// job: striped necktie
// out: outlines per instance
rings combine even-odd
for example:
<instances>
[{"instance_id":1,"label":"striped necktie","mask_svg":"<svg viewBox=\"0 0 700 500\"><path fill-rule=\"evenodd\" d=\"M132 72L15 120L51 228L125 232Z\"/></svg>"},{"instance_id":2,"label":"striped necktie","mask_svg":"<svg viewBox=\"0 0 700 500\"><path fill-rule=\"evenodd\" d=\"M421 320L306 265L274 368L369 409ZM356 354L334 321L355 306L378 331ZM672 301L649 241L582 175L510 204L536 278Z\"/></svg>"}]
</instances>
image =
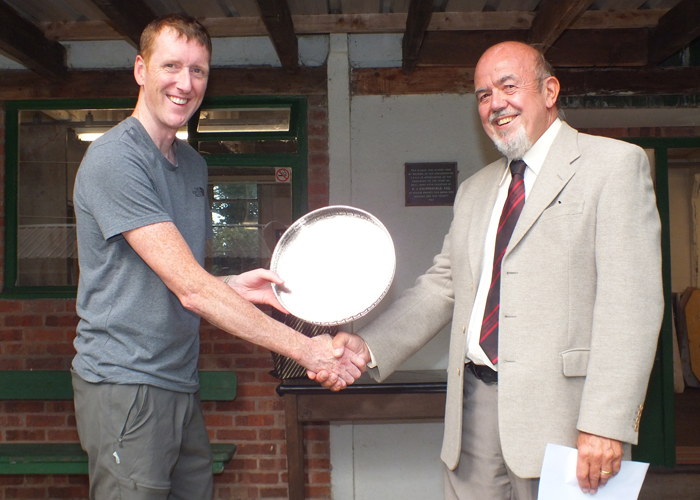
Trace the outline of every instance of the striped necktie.
<instances>
[{"instance_id":1,"label":"striped necktie","mask_svg":"<svg viewBox=\"0 0 700 500\"><path fill-rule=\"evenodd\" d=\"M488 292L480 337L480 345L493 364L498 363L498 338L500 299L501 265L502 259L525 202L525 190L523 176L527 166L523 160L513 160L510 165L512 177L506 201L500 218L496 237L491 284Z\"/></svg>"}]
</instances>

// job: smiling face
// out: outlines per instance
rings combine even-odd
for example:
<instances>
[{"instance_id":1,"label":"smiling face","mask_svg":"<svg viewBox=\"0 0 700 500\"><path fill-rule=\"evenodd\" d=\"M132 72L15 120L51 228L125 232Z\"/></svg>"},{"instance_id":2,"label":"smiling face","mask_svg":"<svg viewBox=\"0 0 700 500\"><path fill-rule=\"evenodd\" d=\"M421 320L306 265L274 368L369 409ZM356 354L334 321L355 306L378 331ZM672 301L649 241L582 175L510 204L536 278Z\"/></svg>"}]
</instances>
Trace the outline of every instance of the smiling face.
<instances>
[{"instance_id":1,"label":"smiling face","mask_svg":"<svg viewBox=\"0 0 700 500\"><path fill-rule=\"evenodd\" d=\"M520 158L539 138L557 117L556 101L559 90L559 82L552 76L539 78L539 54L532 48L524 44L515 42L505 42L492 47L483 54L476 67L474 79L479 112L482 124L486 132L500 151L510 159Z\"/></svg>"},{"instance_id":2,"label":"smiling face","mask_svg":"<svg viewBox=\"0 0 700 500\"><path fill-rule=\"evenodd\" d=\"M135 78L141 89L134 116L139 119L156 143L173 139L177 130L187 122L201 104L207 86L210 54L205 46L194 40L188 40L170 28L165 28L159 34L154 44L152 52L148 60L144 60L141 55L137 56L134 71Z\"/></svg>"}]
</instances>

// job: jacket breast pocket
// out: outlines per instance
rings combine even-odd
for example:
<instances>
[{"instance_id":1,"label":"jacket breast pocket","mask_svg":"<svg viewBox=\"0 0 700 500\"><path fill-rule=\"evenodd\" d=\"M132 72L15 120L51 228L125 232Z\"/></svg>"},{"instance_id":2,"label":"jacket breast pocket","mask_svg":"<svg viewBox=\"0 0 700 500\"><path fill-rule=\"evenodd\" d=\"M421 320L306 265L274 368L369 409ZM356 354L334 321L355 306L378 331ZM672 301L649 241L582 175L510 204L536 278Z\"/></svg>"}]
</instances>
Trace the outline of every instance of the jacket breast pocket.
<instances>
[{"instance_id":1,"label":"jacket breast pocket","mask_svg":"<svg viewBox=\"0 0 700 500\"><path fill-rule=\"evenodd\" d=\"M567 377L582 377L587 375L587 367L589 359L590 349L578 348L580 349L572 349L561 352L563 367L563 374Z\"/></svg>"},{"instance_id":2,"label":"jacket breast pocket","mask_svg":"<svg viewBox=\"0 0 700 500\"><path fill-rule=\"evenodd\" d=\"M561 202L556 202L541 213L540 221L542 221L559 217L566 216L575 215L583 213L584 206L584 202L567 203Z\"/></svg>"}]
</instances>

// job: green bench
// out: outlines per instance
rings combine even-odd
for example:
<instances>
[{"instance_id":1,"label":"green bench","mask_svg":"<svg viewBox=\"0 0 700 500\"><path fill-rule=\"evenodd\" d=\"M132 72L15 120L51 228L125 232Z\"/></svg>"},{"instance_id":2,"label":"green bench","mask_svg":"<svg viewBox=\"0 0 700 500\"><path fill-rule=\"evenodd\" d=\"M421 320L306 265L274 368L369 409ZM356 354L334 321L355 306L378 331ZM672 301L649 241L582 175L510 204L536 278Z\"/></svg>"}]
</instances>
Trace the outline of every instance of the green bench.
<instances>
[{"instance_id":1,"label":"green bench","mask_svg":"<svg viewBox=\"0 0 700 500\"><path fill-rule=\"evenodd\" d=\"M0 442L0 474L88 474L88 457L78 443L55 443L51 442L21 443ZM40 370L42 371L0 371L0 400L42 401L73 400L73 393L71 376L69 371ZM202 401L234 401L237 395L237 377L235 372L219 371L200 372L200 393ZM233 456L236 450L236 445L231 443L212 443L213 463L213 474L223 473L224 466Z\"/></svg>"}]
</instances>

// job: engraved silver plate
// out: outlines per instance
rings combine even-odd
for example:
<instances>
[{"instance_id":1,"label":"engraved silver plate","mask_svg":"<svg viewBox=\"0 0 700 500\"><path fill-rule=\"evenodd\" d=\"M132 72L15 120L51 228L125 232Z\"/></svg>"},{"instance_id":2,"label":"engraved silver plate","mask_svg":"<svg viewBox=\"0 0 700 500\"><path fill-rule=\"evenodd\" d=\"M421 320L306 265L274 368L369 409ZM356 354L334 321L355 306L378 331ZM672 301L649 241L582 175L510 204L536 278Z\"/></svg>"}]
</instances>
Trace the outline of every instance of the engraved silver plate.
<instances>
[{"instance_id":1,"label":"engraved silver plate","mask_svg":"<svg viewBox=\"0 0 700 500\"><path fill-rule=\"evenodd\" d=\"M393 280L396 260L392 239L385 227L375 216L356 208L347 206L330 206L310 212L292 224L282 236L273 253L271 267L286 283L281 287L273 284L274 293L280 302L290 313L307 322L319 325L340 325L362 317L374 308L386 294Z\"/></svg>"}]
</instances>

